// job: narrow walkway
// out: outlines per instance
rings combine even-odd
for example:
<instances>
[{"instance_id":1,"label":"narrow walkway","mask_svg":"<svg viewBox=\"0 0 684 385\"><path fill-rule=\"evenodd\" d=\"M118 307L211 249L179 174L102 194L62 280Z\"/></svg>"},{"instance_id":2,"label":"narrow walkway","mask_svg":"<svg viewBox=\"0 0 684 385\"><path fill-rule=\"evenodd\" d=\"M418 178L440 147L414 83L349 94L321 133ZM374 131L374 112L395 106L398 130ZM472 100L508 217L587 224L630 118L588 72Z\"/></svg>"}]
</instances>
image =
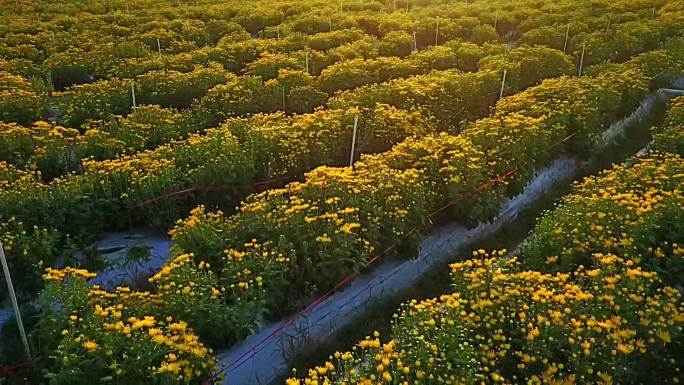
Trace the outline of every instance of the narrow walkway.
<instances>
[{"instance_id":1,"label":"narrow walkway","mask_svg":"<svg viewBox=\"0 0 684 385\"><path fill-rule=\"evenodd\" d=\"M541 197L550 186L556 183L570 180L579 169L580 163L571 159L563 158L557 160L549 167L539 172L523 193L506 203L498 217L492 222L469 229L459 224L453 223L439 227L423 241L418 258L405 261L397 261L382 263L371 272L356 279L344 290L331 296L312 311L284 329L277 336L254 348L261 341L282 325L271 325L219 357L221 364L230 365L224 385L268 384L289 371L287 356L306 349L307 344L321 342L368 311L372 311L373 301L384 296L391 296L411 287L427 272L447 264L460 252L472 242L494 235L504 225L511 221L527 207Z\"/></svg>"}]
</instances>

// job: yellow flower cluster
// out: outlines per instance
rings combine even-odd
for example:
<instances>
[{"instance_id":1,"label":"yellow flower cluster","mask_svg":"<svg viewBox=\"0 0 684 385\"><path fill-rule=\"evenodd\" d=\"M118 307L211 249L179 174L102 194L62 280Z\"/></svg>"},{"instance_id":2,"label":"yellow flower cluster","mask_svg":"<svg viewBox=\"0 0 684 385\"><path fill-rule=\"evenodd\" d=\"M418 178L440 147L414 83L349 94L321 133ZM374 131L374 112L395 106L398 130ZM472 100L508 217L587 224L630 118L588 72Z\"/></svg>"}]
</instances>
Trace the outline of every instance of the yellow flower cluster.
<instances>
[{"instance_id":1,"label":"yellow flower cluster","mask_svg":"<svg viewBox=\"0 0 684 385\"><path fill-rule=\"evenodd\" d=\"M46 275L46 293L51 301L57 301L66 307L58 310L48 321L56 330L60 330L61 346L70 347L58 351L57 370L85 370L73 365L83 360L93 360L93 355L97 356L97 362L86 371L97 370L99 377L110 376L118 381L128 381L132 378L166 376L166 380L178 381L185 383L204 380L212 372L215 361L210 355L212 351L203 344L185 321L174 321L173 317L160 315L164 311L155 297L146 292L134 292L127 288L119 288L113 293L107 292L96 286L86 289L84 280L63 280L65 276L90 277L94 275L82 270L68 268L63 270L48 269ZM150 365L137 367L119 365L131 356L146 360ZM85 290L89 293L84 301L68 302L77 291ZM157 314L150 315L150 311Z\"/></svg>"},{"instance_id":2,"label":"yellow flower cluster","mask_svg":"<svg viewBox=\"0 0 684 385\"><path fill-rule=\"evenodd\" d=\"M176 256L165 264L161 270L147 280L151 283L158 281L170 274L172 270L184 265L195 257L191 254L183 254Z\"/></svg>"},{"instance_id":3,"label":"yellow flower cluster","mask_svg":"<svg viewBox=\"0 0 684 385\"><path fill-rule=\"evenodd\" d=\"M684 157L684 97L679 97L671 101L666 120L664 124L654 129L654 135L652 148L657 150L676 153Z\"/></svg>"},{"instance_id":4,"label":"yellow flower cluster","mask_svg":"<svg viewBox=\"0 0 684 385\"><path fill-rule=\"evenodd\" d=\"M679 220L684 198L681 187L684 182L684 160L677 154L652 152L628 164L615 166L597 176L587 178L574 186L573 192L565 197L558 207L543 217L521 252L525 264L530 267L547 265L547 269L553 271L570 271L582 264L588 267L587 252L617 253L632 260L650 271L656 271L667 283L676 284L684 264L682 257L684 250L680 235L681 225ZM669 231L664 232L662 227L666 222Z\"/></svg>"},{"instance_id":5,"label":"yellow flower cluster","mask_svg":"<svg viewBox=\"0 0 684 385\"><path fill-rule=\"evenodd\" d=\"M248 329L276 299L263 293L280 293L283 278L314 277L311 288L293 287L295 295L362 267L373 253L399 242L412 247L417 237L406 237L429 226L424 214L456 199L465 202L449 211L465 221L490 216L503 199L503 186L475 196L470 191L500 173L545 161L539 150L590 122L591 131L616 111L603 105L617 105L645 89L645 76L636 70L577 86L579 108L568 105L572 87L556 89L564 114L526 114L521 107L474 125L461 137L434 134L435 130L456 132L459 122L486 115L496 99L502 67L508 68L514 88L565 72L569 60L558 52L524 48L484 61L478 74L442 71L352 91L335 98L340 107L291 117L277 116L250 118L246 130L236 124L168 143L217 124L212 118L273 111L310 112L328 98L323 93L449 68L474 69L479 58L504 52L502 43L479 47L460 39L481 43L525 25L526 37L556 30L543 11L559 2L524 0L510 10L491 4L456 4L442 20L434 20L442 5L434 3L408 4L402 16L389 3L313 4L281 12L283 4L269 0L255 7L221 3L206 9L145 0L110 13L92 12L110 4L97 0L86 5L72 4L67 15L62 7L43 6L39 11L21 2L0 5L0 9L16 16L3 32L0 65L0 120L20 122L41 135L14 127L6 132L21 151L2 150L0 207L4 218L17 214L23 229L1 234L14 258L44 250L46 257L58 242L33 224L45 225L53 233L95 233L105 226L94 228L113 206L142 203L193 186L218 186L235 190L256 178L304 172L318 165L347 161L353 115L360 114L359 151L380 152L408 137L412 138L385 157L367 157L352 170L325 168L312 172L305 182L250 199L232 219L193 216L172 233L179 241L179 256L151 281L160 287L158 295L121 289L109 294L97 288L89 291L88 300L124 301L147 309L167 300L174 316L202 309L219 316L206 322L223 325L236 308L237 328ZM680 11L667 0L645 27L627 23L603 47L589 46L589 61L624 60L643 46L653 47L672 30L678 30ZM452 40L451 44L411 55L408 59L378 58L377 36L393 37L416 31L416 48ZM58 110L67 126L83 128L84 134L35 121L46 105L42 92L51 89L50 80L57 89ZM192 108L182 112L150 107L155 122L120 117L131 110L130 79L136 79L138 102ZM569 21L580 26L574 32L581 36L604 20L571 1L561 0ZM167 353L158 373L184 375L169 382L190 382L189 363L175 353ZM48 270L44 277L51 285L66 284L69 276L89 278L90 272ZM640 18L651 10L650 4L620 2L624 19ZM79 349L111 355L103 340L79 335ZM325 76L313 77L332 64L360 58L335 68L346 68L323 87ZM140 316L130 327L137 332L159 323L159 314ZM504 11L498 30L489 27L493 7ZM680 253L678 244L653 249L653 254ZM91 119L112 119L98 128L85 126ZM235 23L208 17L208 13L234 16ZM86 175L69 175L82 170L80 157L93 155L85 164ZM112 361L109 371L118 377L125 370ZM638 208L648 215L660 201ZM113 313L103 305L94 312L107 317ZM322 15L338 11L341 17L322 21ZM363 79L354 72L370 70L374 75ZM37 260L32 256L16 265L26 267ZM25 138L33 141L27 154L22 153ZM225 200L232 203L243 196L241 190ZM202 260L197 263L190 256L195 247ZM26 173L15 167L49 172ZM550 265L563 259L547 255ZM393 380L386 370L378 378ZM238 77L227 71L248 73ZM29 239L37 248L28 250Z\"/></svg>"},{"instance_id":6,"label":"yellow flower cluster","mask_svg":"<svg viewBox=\"0 0 684 385\"><path fill-rule=\"evenodd\" d=\"M17 122L21 124L30 124L40 116L41 109L45 102L43 96L36 92L30 80L16 73L8 72L8 67L2 66L0 72L0 122Z\"/></svg>"},{"instance_id":7,"label":"yellow flower cluster","mask_svg":"<svg viewBox=\"0 0 684 385\"><path fill-rule=\"evenodd\" d=\"M57 269L48 267L45 271L43 278L44 280L61 282L69 278L81 278L90 279L96 277L96 273L92 273L85 269L81 269L69 267L62 269Z\"/></svg>"},{"instance_id":8,"label":"yellow flower cluster","mask_svg":"<svg viewBox=\"0 0 684 385\"><path fill-rule=\"evenodd\" d=\"M588 383L604 384L624 379L630 371L622 367L634 357L648 354L650 350L659 351L681 332L684 321L684 309L679 291L668 287L661 288L656 275L636 268L631 261L611 254L595 254L591 257L599 267L592 271L580 269L572 273L549 274L531 270L522 270L515 258L493 257L505 253L495 251L491 253L483 251L476 258L451 265L456 292L424 301L411 300L395 318L392 331L394 339L383 345L378 338L362 340L352 352L335 353L330 362L310 370L303 384L388 383L409 384L434 383L506 383L527 382L532 384L553 383L573 384ZM287 384L300 384L299 380L292 378ZM607 280L612 285L602 285Z\"/></svg>"},{"instance_id":9,"label":"yellow flower cluster","mask_svg":"<svg viewBox=\"0 0 684 385\"><path fill-rule=\"evenodd\" d=\"M497 116L476 121L458 135L438 134L409 138L388 152L363 157L352 167L319 167L306 174L304 180L248 197L233 216L208 215L202 211L179 223L172 233L179 251L186 253L193 252L205 259L226 249L242 253L244 240L255 240L276 255L288 255L290 263L274 265L283 276L312 283L301 287L289 284L288 291L305 296L313 286L319 290L331 286L343 276L359 269L380 250L385 250L393 246L414 246L420 231L431 225L424 217L436 210L466 223L484 220L495 214L505 195L514 192L528 181L538 165L552 158L551 148L577 129L573 122L601 121L621 108L620 104L597 102L607 92L604 85L614 74L608 71L595 78L563 78L541 84L513 97L520 104L499 104L506 110L516 105L521 111L497 112ZM644 93L644 80L636 76L634 83L610 89L607 100L631 93ZM522 101L533 102L552 95L557 103L568 105L556 111L551 103L535 111ZM579 143L599 130L597 125L582 126ZM278 296L286 290L281 285L267 286L269 295L276 304ZM503 180L495 178L515 169L515 174ZM582 96L573 102L576 89ZM229 260L227 266L233 265L237 260Z\"/></svg>"},{"instance_id":10,"label":"yellow flower cluster","mask_svg":"<svg viewBox=\"0 0 684 385\"><path fill-rule=\"evenodd\" d=\"M680 381L678 341L684 336L684 306L681 292L666 284L681 285L682 257L684 250L677 242L684 199L681 192L684 162L678 154L652 152L625 165L618 165L577 185L554 210L546 214L522 249L522 261L507 255L507 250L475 250L471 259L451 264L454 292L423 301L411 300L394 318L389 349L375 336L362 341L350 352L336 353L323 365L310 370L305 379L289 378L287 384L397 383L402 384L440 383L612 384L627 381ZM655 372L647 367L652 360L659 369ZM662 231L661 223L668 223L671 231Z\"/></svg>"},{"instance_id":11,"label":"yellow flower cluster","mask_svg":"<svg viewBox=\"0 0 684 385\"><path fill-rule=\"evenodd\" d=\"M0 161L0 190L8 190L17 188L19 186L32 186L37 184L40 177L39 174L22 170L4 161Z\"/></svg>"}]
</instances>

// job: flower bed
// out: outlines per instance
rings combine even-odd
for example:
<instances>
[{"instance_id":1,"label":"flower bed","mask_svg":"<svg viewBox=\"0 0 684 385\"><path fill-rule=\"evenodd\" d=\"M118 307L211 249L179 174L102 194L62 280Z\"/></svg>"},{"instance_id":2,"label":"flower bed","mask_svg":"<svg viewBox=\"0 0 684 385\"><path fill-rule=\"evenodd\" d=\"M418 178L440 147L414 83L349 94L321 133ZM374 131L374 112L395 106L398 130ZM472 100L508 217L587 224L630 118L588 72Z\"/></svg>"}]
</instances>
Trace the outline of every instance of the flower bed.
<instances>
[{"instance_id":1,"label":"flower bed","mask_svg":"<svg viewBox=\"0 0 684 385\"><path fill-rule=\"evenodd\" d=\"M271 251L290 258L275 278L268 279L269 297L277 310L298 308L316 293L326 290L342 277L363 267L375 255L393 246L411 256L422 231L429 226L426 215L457 198L460 202L449 209L458 220L466 222L484 221L497 211L506 194L514 194L529 179L535 168L552 158L552 153L561 150L555 146L570 135L575 135L565 148L586 148L609 122L608 118L624 108L624 103L635 103L624 95L647 92L648 79L643 76L624 76L622 70L632 69L633 63L627 63L619 71L607 73L595 78L549 80L518 95L503 100L495 117L479 120L456 136L443 135L409 139L386 153L364 157L353 169L323 167L308 173L304 182L291 184L283 189L271 190L248 198L235 215L229 217L199 209L172 231L178 252L193 254L217 267L232 263L224 257L224 249L239 250L245 242L256 242ZM473 190L490 179L512 170L516 173L506 182L476 195ZM549 93L562 100L551 100L546 114L534 117L535 110L528 110L532 100L544 100ZM512 112L513 107L518 101L523 112Z\"/></svg>"},{"instance_id":2,"label":"flower bed","mask_svg":"<svg viewBox=\"0 0 684 385\"><path fill-rule=\"evenodd\" d=\"M382 343L378 333L359 342L351 351L334 353L326 363L309 370L304 379L289 378L287 385L303 384L386 383L402 384L445 383L607 384L614 383L678 383L682 376L678 363L682 353L684 314L680 291L671 286L681 287L682 231L676 228L681 221L683 199L680 189L684 161L679 155L655 152L637 160L633 165L616 166L596 177L587 178L553 210L545 214L522 249L520 258L507 256L506 250L488 252L482 249L475 251L470 259L451 265L454 291L433 299L408 301L394 317L390 336Z\"/></svg>"},{"instance_id":3,"label":"flower bed","mask_svg":"<svg viewBox=\"0 0 684 385\"><path fill-rule=\"evenodd\" d=\"M199 384L213 372L215 361L211 356L212 351L204 346L186 322L170 316L150 315L149 309L154 308L159 299L150 293L134 292L121 288L115 293L107 293L96 287L88 288L84 282L95 275L83 270L67 269L61 270L48 269L44 277L47 283L43 297L49 299L42 304L40 343L43 351L50 354L45 365L45 378L53 384L87 384L115 381L120 384L139 384L141 379L156 384L180 383ZM57 302L60 309L54 309Z\"/></svg>"},{"instance_id":4,"label":"flower bed","mask_svg":"<svg viewBox=\"0 0 684 385\"><path fill-rule=\"evenodd\" d=\"M351 351L334 353L325 364L311 369L304 380L289 378L287 385L304 384L386 383L399 384L430 384L434 383L479 384L511 383L534 384L597 384L654 382L659 383L676 383L681 376L676 367L678 358L673 341L681 339L684 314L679 290L663 286L656 273L634 268L630 260L611 254L593 253L589 258L595 267L590 270L580 269L570 273L547 273L524 269L515 258L501 258L505 251L488 253L481 249L473 259L451 265L454 291L429 300L413 300L403 306L393 319L391 336L382 343L378 333L359 342Z\"/></svg>"},{"instance_id":5,"label":"flower bed","mask_svg":"<svg viewBox=\"0 0 684 385\"><path fill-rule=\"evenodd\" d=\"M545 270L566 272L575 270L581 265L587 268L592 266L591 256L586 252L615 253L626 259L632 259L646 270L655 272L668 284L675 285L681 280L684 269L682 258L684 242L682 224L682 181L683 163L679 155L654 153L640 159L633 165L620 165L597 176L586 179L575 187L572 194L565 197L559 206L542 218L535 229L534 234L526 243L521 252L521 261L528 267L546 266Z\"/></svg>"}]
</instances>

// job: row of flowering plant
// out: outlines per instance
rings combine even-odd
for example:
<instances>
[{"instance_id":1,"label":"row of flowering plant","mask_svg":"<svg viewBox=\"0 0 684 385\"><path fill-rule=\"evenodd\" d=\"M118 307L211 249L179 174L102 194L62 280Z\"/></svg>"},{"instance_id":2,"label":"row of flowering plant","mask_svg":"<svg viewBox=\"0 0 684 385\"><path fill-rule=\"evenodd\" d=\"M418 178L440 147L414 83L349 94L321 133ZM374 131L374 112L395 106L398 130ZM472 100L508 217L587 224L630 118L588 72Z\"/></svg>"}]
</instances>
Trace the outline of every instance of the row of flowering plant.
<instances>
[{"instance_id":1,"label":"row of flowering plant","mask_svg":"<svg viewBox=\"0 0 684 385\"><path fill-rule=\"evenodd\" d=\"M44 123L37 124L32 128L17 127L8 133L7 143L20 151L8 151L6 159L31 170L40 171L42 178L51 182L22 183L1 193L0 203L5 213L20 218L29 229L35 226L81 236L88 240L101 229L122 227L115 218L130 208L151 200L153 204L143 206L140 213L128 213L131 220L164 227L187 211L195 200L183 199L155 200L185 189L199 187L202 192L219 193L230 206L246 195L244 186L257 179L295 175L324 164L343 164L348 162L355 116L358 116L357 151L367 153L384 151L408 137L419 137L435 132L434 124L418 111L401 109L387 104L373 104L356 109L322 109L312 113L289 116L281 113L256 115L250 118L232 118L218 128L206 130L202 135L192 134L195 121L176 111L155 106L137 106L128 117L92 124L84 134ZM425 111L436 110L469 88L473 94L482 96L498 87L498 77L491 71L481 74L448 72L410 78L404 81L409 89L412 84L430 84L446 74L438 84L448 86L448 91L438 99L424 99L421 106ZM480 77L491 80L488 87L470 88ZM473 103L471 115L486 113L479 103ZM26 267L36 262L33 258L27 258ZM27 134L18 136L13 131L20 131ZM207 198L209 194L199 194L199 198ZM98 217L98 227L91 224ZM214 94L218 85L207 97Z\"/></svg>"},{"instance_id":2,"label":"row of flowering plant","mask_svg":"<svg viewBox=\"0 0 684 385\"><path fill-rule=\"evenodd\" d=\"M568 273L549 273L524 269L516 258L503 257L505 250L489 252L479 249L471 259L451 265L454 291L435 298L409 301L394 316L390 335L383 344L378 333L359 342L351 351L334 353L327 362L309 370L304 379L291 378L286 381L287 385L308 384L386 383L391 384L600 384L653 382L666 384L679 382L682 375L679 371L677 346L683 335L684 311L679 290L663 285L657 274L635 266L630 259L611 254L593 253L587 259L593 262L593 269L580 268Z\"/></svg>"},{"instance_id":3,"label":"row of flowering plant","mask_svg":"<svg viewBox=\"0 0 684 385\"><path fill-rule=\"evenodd\" d=\"M514 194L528 181L536 168L546 163L559 151L590 146L594 137L607 127L610 118L634 101L623 96L648 92L649 80L646 76L625 76L622 66L596 77L552 79L499 103L495 116L478 120L457 135L440 134L409 138L388 152L364 157L351 168L320 167L306 174L304 180L248 197L233 216L197 210L170 232L180 253L192 253L202 260L215 261L229 249L241 251L245 243L254 240L276 254L286 255L290 260L280 269L284 282L277 279L267 284L268 296L278 305L275 310L290 311L299 307L315 294L332 287L337 280L361 269L374 257L393 247L412 256L422 231L430 225L429 213L444 207L443 214L465 223L475 223L492 217L498 210L506 195ZM478 188L495 178L513 171L513 175L483 191ZM530 107L537 99L543 102L541 108ZM670 70L670 62L662 61L663 68ZM547 95L556 98L546 102ZM575 122L592 123L579 125Z\"/></svg>"},{"instance_id":4,"label":"row of flowering plant","mask_svg":"<svg viewBox=\"0 0 684 385\"><path fill-rule=\"evenodd\" d=\"M684 163L679 155L664 153L653 153L631 166L620 165L597 176L588 178L575 186L572 194L566 196L558 206L540 220L534 232L521 251L525 266L545 266L548 271L571 271L582 265L588 268L593 264L586 251L618 254L637 263L646 270L655 272L672 286L681 281L684 273L684 249L682 201L682 190Z\"/></svg>"},{"instance_id":5,"label":"row of flowering plant","mask_svg":"<svg viewBox=\"0 0 684 385\"><path fill-rule=\"evenodd\" d=\"M672 101L670 107L666 121L662 126L657 128L654 133L654 138L652 146L655 149L667 152L677 153L681 156L684 156L684 97L678 97Z\"/></svg>"},{"instance_id":6,"label":"row of flowering plant","mask_svg":"<svg viewBox=\"0 0 684 385\"><path fill-rule=\"evenodd\" d=\"M86 384L110 382L120 384L138 384L142 381L153 384L200 384L212 373L215 363L211 350L205 346L185 321L159 313L159 300L157 295L146 292L133 292L122 287L113 292L105 292L96 286L88 287L85 282L96 275L85 270L69 268L59 270L48 268L44 276L46 285L41 297L42 314L39 329L40 346L45 358L43 364L45 381L54 384Z\"/></svg>"},{"instance_id":7,"label":"row of flowering plant","mask_svg":"<svg viewBox=\"0 0 684 385\"><path fill-rule=\"evenodd\" d=\"M393 317L390 336L382 343L378 333L359 342L351 351L333 353L327 362L308 371L303 379L289 378L287 385L365 383L414 384L454 383L459 384L602 384L647 382L673 384L682 381L680 360L684 335L684 307L681 296L682 270L681 223L684 199L680 190L684 161L678 154L653 152L629 164L616 166L595 177L587 178L553 210L545 214L520 252L520 258L509 256L506 250L476 250L470 258L452 265L453 292L425 300L410 300ZM675 102L670 114L671 120L679 104Z\"/></svg>"}]
</instances>

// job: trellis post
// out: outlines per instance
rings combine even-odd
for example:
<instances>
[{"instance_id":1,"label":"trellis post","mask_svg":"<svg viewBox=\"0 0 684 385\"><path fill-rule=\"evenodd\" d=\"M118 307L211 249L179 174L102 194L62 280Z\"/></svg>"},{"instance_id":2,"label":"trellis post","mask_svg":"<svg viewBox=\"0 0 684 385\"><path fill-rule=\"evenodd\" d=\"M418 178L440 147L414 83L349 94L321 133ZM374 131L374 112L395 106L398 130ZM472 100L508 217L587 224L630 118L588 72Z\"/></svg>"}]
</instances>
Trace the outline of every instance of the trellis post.
<instances>
[{"instance_id":1,"label":"trellis post","mask_svg":"<svg viewBox=\"0 0 684 385\"><path fill-rule=\"evenodd\" d=\"M583 71L583 67L585 54L586 43L583 43L582 47L582 51L579 68L579 71L578 75L581 76Z\"/></svg>"},{"instance_id":2,"label":"trellis post","mask_svg":"<svg viewBox=\"0 0 684 385\"><path fill-rule=\"evenodd\" d=\"M309 50L305 51L305 70L308 75L309 73L309 55L308 51Z\"/></svg>"},{"instance_id":3,"label":"trellis post","mask_svg":"<svg viewBox=\"0 0 684 385\"><path fill-rule=\"evenodd\" d=\"M282 89L282 101L283 111L287 110L286 109L286 99L285 86L283 86Z\"/></svg>"},{"instance_id":4,"label":"trellis post","mask_svg":"<svg viewBox=\"0 0 684 385\"><path fill-rule=\"evenodd\" d=\"M357 132L358 123L359 117L357 113L354 118L354 123L353 128L352 139L350 155L350 167L353 167L354 159L355 148Z\"/></svg>"},{"instance_id":5,"label":"trellis post","mask_svg":"<svg viewBox=\"0 0 684 385\"><path fill-rule=\"evenodd\" d=\"M502 81L499 98L500 99L503 97L505 88L506 81L507 75L507 69L504 69Z\"/></svg>"}]
</instances>

